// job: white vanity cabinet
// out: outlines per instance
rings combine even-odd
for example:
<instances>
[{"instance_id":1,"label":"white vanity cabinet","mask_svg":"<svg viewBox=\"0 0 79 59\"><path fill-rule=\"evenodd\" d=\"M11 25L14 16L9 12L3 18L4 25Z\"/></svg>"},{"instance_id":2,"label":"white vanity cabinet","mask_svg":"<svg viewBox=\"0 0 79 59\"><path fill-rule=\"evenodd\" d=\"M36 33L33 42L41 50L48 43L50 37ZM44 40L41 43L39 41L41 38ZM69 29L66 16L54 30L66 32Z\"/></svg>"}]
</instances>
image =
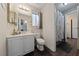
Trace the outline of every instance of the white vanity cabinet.
<instances>
[{"instance_id":1,"label":"white vanity cabinet","mask_svg":"<svg viewBox=\"0 0 79 59\"><path fill-rule=\"evenodd\" d=\"M6 45L7 49L7 55L10 56L18 56L26 54L30 52L34 51L34 36L32 35L21 35L23 36L19 36L9 37L7 39L7 47Z\"/></svg>"},{"instance_id":2,"label":"white vanity cabinet","mask_svg":"<svg viewBox=\"0 0 79 59\"><path fill-rule=\"evenodd\" d=\"M24 36L23 38L23 42L24 52L25 54L30 52L30 51L34 50L34 37L32 36Z\"/></svg>"}]
</instances>

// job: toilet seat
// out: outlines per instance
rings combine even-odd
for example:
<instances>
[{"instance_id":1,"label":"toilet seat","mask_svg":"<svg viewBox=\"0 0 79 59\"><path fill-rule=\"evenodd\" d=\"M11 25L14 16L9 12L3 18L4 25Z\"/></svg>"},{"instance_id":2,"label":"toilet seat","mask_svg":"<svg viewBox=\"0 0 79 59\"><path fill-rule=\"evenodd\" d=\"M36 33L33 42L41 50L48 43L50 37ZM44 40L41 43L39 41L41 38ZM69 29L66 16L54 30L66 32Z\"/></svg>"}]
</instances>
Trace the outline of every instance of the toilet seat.
<instances>
[{"instance_id":1,"label":"toilet seat","mask_svg":"<svg viewBox=\"0 0 79 59\"><path fill-rule=\"evenodd\" d=\"M43 45L44 45L44 41L45 42L42 38L37 38L39 39L36 39L38 44Z\"/></svg>"}]
</instances>

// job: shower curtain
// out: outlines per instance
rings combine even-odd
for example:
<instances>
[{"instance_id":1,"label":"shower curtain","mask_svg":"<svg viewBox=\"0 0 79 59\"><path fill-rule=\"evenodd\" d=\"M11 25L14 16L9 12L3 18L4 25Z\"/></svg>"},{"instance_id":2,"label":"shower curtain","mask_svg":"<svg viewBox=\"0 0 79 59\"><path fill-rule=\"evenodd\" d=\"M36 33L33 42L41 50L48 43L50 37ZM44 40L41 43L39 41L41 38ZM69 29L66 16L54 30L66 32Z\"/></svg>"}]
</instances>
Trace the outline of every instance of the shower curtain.
<instances>
[{"instance_id":1,"label":"shower curtain","mask_svg":"<svg viewBox=\"0 0 79 59\"><path fill-rule=\"evenodd\" d=\"M58 10L57 9L56 16L57 14L56 19L56 41L62 41L63 38L64 40L64 15Z\"/></svg>"}]
</instances>

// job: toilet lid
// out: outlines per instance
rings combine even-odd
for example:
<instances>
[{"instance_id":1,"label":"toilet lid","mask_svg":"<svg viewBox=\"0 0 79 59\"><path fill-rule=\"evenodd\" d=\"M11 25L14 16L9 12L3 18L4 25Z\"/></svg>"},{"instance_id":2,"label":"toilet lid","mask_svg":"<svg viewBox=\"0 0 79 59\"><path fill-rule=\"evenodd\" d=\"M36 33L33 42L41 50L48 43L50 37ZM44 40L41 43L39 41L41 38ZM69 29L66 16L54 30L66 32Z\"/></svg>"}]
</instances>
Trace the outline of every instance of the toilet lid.
<instances>
[{"instance_id":1,"label":"toilet lid","mask_svg":"<svg viewBox=\"0 0 79 59\"><path fill-rule=\"evenodd\" d=\"M40 38L39 39L38 37L37 42L41 42L39 43L44 42L44 40Z\"/></svg>"}]
</instances>

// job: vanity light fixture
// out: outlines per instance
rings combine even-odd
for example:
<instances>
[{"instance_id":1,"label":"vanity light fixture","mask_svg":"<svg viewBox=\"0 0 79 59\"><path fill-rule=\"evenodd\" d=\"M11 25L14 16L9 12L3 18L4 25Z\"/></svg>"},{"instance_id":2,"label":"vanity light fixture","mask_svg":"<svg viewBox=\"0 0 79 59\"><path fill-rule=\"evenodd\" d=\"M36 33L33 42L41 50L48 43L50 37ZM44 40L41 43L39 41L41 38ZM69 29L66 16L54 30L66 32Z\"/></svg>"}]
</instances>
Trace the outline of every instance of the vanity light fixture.
<instances>
[{"instance_id":1,"label":"vanity light fixture","mask_svg":"<svg viewBox=\"0 0 79 59\"><path fill-rule=\"evenodd\" d=\"M29 11L30 9L22 5L19 5L19 9L26 11Z\"/></svg>"},{"instance_id":2,"label":"vanity light fixture","mask_svg":"<svg viewBox=\"0 0 79 59\"><path fill-rule=\"evenodd\" d=\"M27 23L27 21L24 22Z\"/></svg>"}]
</instances>

